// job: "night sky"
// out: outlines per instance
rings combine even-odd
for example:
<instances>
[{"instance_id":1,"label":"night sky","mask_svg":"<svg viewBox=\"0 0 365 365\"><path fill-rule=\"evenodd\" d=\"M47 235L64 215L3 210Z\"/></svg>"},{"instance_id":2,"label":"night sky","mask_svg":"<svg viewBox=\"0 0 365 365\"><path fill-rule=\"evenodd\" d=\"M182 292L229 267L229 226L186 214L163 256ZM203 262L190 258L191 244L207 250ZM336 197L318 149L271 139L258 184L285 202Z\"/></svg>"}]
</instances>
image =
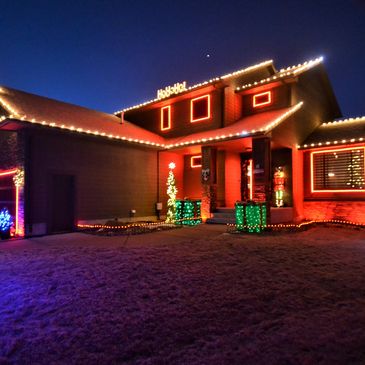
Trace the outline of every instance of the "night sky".
<instances>
[{"instance_id":1,"label":"night sky","mask_svg":"<svg viewBox=\"0 0 365 365\"><path fill-rule=\"evenodd\" d=\"M11 87L100 110L111 112L154 98L157 89L185 80L189 85L269 59L274 59L277 68L293 65L321 55L325 56L325 64L344 116L354 116L365 115L365 0L289 1L231 0L161 1L115 0L55 1L20 1L0 0L1 44L0 73L0 84Z\"/></svg>"}]
</instances>

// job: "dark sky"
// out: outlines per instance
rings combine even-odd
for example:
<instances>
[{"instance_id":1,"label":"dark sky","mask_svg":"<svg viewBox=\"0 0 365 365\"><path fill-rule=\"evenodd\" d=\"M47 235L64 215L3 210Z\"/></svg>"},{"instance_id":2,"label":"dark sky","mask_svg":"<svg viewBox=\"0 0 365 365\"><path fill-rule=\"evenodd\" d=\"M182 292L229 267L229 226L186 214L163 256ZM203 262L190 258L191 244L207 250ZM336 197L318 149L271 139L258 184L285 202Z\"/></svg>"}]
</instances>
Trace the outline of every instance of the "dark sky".
<instances>
[{"instance_id":1,"label":"dark sky","mask_svg":"<svg viewBox=\"0 0 365 365\"><path fill-rule=\"evenodd\" d=\"M323 55L325 59L325 64L344 115L349 116L365 115L365 0L289 1L232 0L158 1L121 0L23 1L0 0L1 55L0 60L0 84L100 110L111 112L155 97L157 89L185 79L189 85L268 59L274 59L276 67L281 68Z\"/></svg>"}]
</instances>

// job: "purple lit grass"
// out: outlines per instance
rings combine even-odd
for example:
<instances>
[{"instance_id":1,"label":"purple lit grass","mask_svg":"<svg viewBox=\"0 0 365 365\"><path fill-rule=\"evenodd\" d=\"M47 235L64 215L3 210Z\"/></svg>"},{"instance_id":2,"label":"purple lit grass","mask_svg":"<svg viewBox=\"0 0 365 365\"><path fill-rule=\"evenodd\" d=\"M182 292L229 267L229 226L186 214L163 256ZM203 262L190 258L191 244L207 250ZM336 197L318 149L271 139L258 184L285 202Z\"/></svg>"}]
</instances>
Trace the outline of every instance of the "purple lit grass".
<instances>
[{"instance_id":1,"label":"purple lit grass","mask_svg":"<svg viewBox=\"0 0 365 365\"><path fill-rule=\"evenodd\" d=\"M200 226L136 236L102 237L80 234L61 235L14 242L0 243L0 364L333 364L364 364L365 358L365 231L333 227L329 228L319 227L298 233L249 236L227 235L223 226Z\"/></svg>"}]
</instances>

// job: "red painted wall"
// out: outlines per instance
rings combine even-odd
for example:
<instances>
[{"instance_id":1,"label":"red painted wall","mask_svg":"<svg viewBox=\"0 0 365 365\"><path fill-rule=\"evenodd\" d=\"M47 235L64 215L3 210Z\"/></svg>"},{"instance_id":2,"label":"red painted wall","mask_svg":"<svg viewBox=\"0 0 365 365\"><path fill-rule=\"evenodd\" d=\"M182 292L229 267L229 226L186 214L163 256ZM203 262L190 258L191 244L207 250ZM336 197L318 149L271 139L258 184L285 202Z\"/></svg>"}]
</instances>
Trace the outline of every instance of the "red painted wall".
<instances>
[{"instance_id":1,"label":"red painted wall","mask_svg":"<svg viewBox=\"0 0 365 365\"><path fill-rule=\"evenodd\" d=\"M211 87L201 90L198 94L196 90L188 94L171 99L166 100L156 105L140 109L129 111L125 113L125 119L141 127L168 138L181 136L218 128L222 126L222 89L214 89ZM204 95L210 95L211 105L211 118L191 123L190 119L191 105L191 99ZM171 105L171 129L161 131L161 107Z\"/></svg>"},{"instance_id":2,"label":"red painted wall","mask_svg":"<svg viewBox=\"0 0 365 365\"><path fill-rule=\"evenodd\" d=\"M305 219L312 220L343 220L350 221L358 223L365 224L365 201L305 201L304 204L304 215Z\"/></svg>"},{"instance_id":3,"label":"red painted wall","mask_svg":"<svg viewBox=\"0 0 365 365\"><path fill-rule=\"evenodd\" d=\"M241 200L241 163L240 154L232 152L226 151L225 160L226 164L225 165L225 201L227 207L234 207L234 205L237 200Z\"/></svg>"},{"instance_id":4,"label":"red painted wall","mask_svg":"<svg viewBox=\"0 0 365 365\"><path fill-rule=\"evenodd\" d=\"M273 87L272 85L268 85L264 87L260 87L253 89L251 89L243 93L242 98L242 116L244 116L275 109L288 107L290 104L290 86L286 85L278 87ZM257 107L253 107L253 96L256 94L260 94L267 91L271 91L271 103L267 105Z\"/></svg>"},{"instance_id":5,"label":"red painted wall","mask_svg":"<svg viewBox=\"0 0 365 365\"><path fill-rule=\"evenodd\" d=\"M303 157L304 175L302 180L304 183L304 198L307 199L303 204L304 214L305 219L325 220L330 219L351 221L365 224L365 194L362 192L326 192L328 193L318 192L312 193L310 189L311 178L310 171L310 151L306 151L302 153ZM326 147L325 150L330 150L331 148ZM344 145L341 147L348 147Z\"/></svg>"},{"instance_id":6,"label":"red painted wall","mask_svg":"<svg viewBox=\"0 0 365 365\"><path fill-rule=\"evenodd\" d=\"M183 156L179 154L171 152L160 152L159 155L159 201L163 203L163 207L162 214L166 214L166 209L168 197L167 194L167 185L166 185L169 172L168 166L170 162L175 162L176 166L174 170L173 169L176 181L176 185L178 190L177 198L181 200L184 196L184 187L183 183L184 179L184 175L183 171L184 167L184 163Z\"/></svg>"},{"instance_id":7,"label":"red painted wall","mask_svg":"<svg viewBox=\"0 0 365 365\"><path fill-rule=\"evenodd\" d=\"M296 149L292 149L292 175L293 207L293 215L294 221L299 221L303 220L304 216L303 205L304 193L303 180L304 182L303 169L303 152Z\"/></svg>"},{"instance_id":8,"label":"red painted wall","mask_svg":"<svg viewBox=\"0 0 365 365\"><path fill-rule=\"evenodd\" d=\"M184 158L184 197L191 199L201 199L202 192L201 181L201 167L193 168L191 167L190 160L192 155L185 155Z\"/></svg>"}]
</instances>

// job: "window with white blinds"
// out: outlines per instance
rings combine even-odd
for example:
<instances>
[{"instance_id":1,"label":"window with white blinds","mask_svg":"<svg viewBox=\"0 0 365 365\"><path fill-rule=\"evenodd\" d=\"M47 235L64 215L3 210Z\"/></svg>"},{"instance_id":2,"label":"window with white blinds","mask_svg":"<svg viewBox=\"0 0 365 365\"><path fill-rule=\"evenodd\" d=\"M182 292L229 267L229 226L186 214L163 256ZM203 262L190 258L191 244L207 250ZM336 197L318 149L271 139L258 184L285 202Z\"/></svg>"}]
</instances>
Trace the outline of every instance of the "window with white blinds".
<instances>
[{"instance_id":1,"label":"window with white blinds","mask_svg":"<svg viewBox=\"0 0 365 365\"><path fill-rule=\"evenodd\" d=\"M358 191L365 190L364 148L350 148L319 152L312 152L311 157L312 185L312 191Z\"/></svg>"}]
</instances>

